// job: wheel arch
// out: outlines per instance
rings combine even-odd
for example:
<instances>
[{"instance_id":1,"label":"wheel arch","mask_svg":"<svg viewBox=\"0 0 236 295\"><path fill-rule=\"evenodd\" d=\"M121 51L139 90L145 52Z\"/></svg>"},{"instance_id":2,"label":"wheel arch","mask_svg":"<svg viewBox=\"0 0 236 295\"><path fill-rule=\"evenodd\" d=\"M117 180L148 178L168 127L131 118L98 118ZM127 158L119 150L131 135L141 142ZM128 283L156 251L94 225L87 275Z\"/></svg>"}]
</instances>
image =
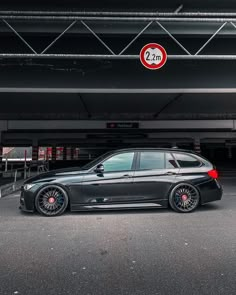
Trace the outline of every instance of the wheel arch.
<instances>
[{"instance_id":1,"label":"wheel arch","mask_svg":"<svg viewBox=\"0 0 236 295\"><path fill-rule=\"evenodd\" d=\"M47 187L50 187L50 185L59 187L60 188L64 190L68 198L68 203L66 209L67 210L68 208L71 209L71 200L70 191L68 187L67 186L60 183L59 183L50 182L46 183L39 187L34 193L33 203L34 207L34 211L37 211L36 206L36 197L37 197L39 192L43 189Z\"/></svg>"},{"instance_id":2,"label":"wheel arch","mask_svg":"<svg viewBox=\"0 0 236 295\"><path fill-rule=\"evenodd\" d=\"M169 192L168 199L168 206L172 208L175 211L179 213L189 213L195 210L201 203L201 194L198 187L192 183L188 181L182 181L180 182L174 184L176 185L173 186ZM186 210L185 206L184 204L184 208L179 207L175 204L174 197L174 193L176 189L178 190L179 186L181 189L181 186L189 186L197 192L198 198L197 202L190 210Z\"/></svg>"},{"instance_id":3,"label":"wheel arch","mask_svg":"<svg viewBox=\"0 0 236 295\"><path fill-rule=\"evenodd\" d=\"M182 185L187 184L192 186L197 189L197 190L199 194L200 202L201 200L201 193L199 189L198 185L196 185L190 181L178 181L180 182L173 183L170 187L167 194L167 200L169 200L170 195L173 190L179 185Z\"/></svg>"}]
</instances>

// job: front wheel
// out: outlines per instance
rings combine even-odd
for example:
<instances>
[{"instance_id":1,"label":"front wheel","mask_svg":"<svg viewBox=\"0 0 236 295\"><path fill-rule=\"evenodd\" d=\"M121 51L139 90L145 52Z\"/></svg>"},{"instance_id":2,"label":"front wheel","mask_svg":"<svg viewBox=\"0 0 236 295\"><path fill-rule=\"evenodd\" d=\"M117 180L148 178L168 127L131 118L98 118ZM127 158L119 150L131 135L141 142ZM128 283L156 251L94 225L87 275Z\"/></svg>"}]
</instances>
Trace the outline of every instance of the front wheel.
<instances>
[{"instance_id":1,"label":"front wheel","mask_svg":"<svg viewBox=\"0 0 236 295\"><path fill-rule=\"evenodd\" d=\"M63 214L66 209L68 205L68 196L65 190L61 187L57 185L50 185L43 187L37 194L35 200L35 206L38 212L43 215L48 216L57 216Z\"/></svg>"},{"instance_id":2,"label":"front wheel","mask_svg":"<svg viewBox=\"0 0 236 295\"><path fill-rule=\"evenodd\" d=\"M181 183L174 187L171 192L169 198L169 203L172 209L178 212L185 213L191 212L196 209L199 204L200 200L200 196L198 191L193 185L186 183Z\"/></svg>"}]
</instances>

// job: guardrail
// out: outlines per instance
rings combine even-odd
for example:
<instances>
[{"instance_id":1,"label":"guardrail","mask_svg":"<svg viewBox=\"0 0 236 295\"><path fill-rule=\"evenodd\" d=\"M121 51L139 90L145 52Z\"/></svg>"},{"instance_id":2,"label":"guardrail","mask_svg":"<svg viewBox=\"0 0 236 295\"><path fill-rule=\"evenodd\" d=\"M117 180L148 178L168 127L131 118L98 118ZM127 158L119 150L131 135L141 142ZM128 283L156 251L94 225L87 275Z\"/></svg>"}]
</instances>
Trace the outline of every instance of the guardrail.
<instances>
[{"instance_id":1,"label":"guardrail","mask_svg":"<svg viewBox=\"0 0 236 295\"><path fill-rule=\"evenodd\" d=\"M26 179L32 176L32 168L36 168L36 174L40 174L49 171L48 165L47 161L42 163L30 163L30 165L15 169L9 170L6 172L2 172L4 173L8 173L12 178L13 176L13 182L4 185L0 187L0 198L9 194L19 189L20 187ZM22 176L23 173L23 178Z\"/></svg>"}]
</instances>

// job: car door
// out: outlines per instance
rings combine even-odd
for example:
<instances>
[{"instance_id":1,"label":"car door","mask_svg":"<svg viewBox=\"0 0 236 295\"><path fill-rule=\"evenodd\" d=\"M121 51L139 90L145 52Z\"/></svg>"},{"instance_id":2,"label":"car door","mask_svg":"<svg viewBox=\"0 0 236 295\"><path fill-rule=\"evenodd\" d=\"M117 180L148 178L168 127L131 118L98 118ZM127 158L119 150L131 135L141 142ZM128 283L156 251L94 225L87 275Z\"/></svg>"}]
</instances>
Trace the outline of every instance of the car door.
<instances>
[{"instance_id":1,"label":"car door","mask_svg":"<svg viewBox=\"0 0 236 295\"><path fill-rule=\"evenodd\" d=\"M153 202L159 200L166 200L169 190L172 184L175 183L175 179L179 172L178 166L173 157L171 153L160 151L140 151L138 155L137 162L138 160L137 169L134 175L134 181L133 190L136 196L137 200L144 202Z\"/></svg>"},{"instance_id":2,"label":"car door","mask_svg":"<svg viewBox=\"0 0 236 295\"><path fill-rule=\"evenodd\" d=\"M111 156L100 163L104 166L104 173L97 173L94 169L84 176L82 183L82 188L81 190L84 202L86 203L93 204L99 205L97 204L105 205L104 204L124 203L129 202L132 194L132 189L133 179L135 164L135 152L122 152Z\"/></svg>"}]
</instances>

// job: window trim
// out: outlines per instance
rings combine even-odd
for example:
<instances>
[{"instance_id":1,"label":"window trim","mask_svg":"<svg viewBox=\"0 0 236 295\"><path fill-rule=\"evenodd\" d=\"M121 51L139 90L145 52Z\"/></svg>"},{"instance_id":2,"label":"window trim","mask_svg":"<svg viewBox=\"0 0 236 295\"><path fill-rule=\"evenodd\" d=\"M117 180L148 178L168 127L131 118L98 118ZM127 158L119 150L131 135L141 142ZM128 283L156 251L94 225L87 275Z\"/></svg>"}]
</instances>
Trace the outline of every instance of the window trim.
<instances>
[{"instance_id":1,"label":"window trim","mask_svg":"<svg viewBox=\"0 0 236 295\"><path fill-rule=\"evenodd\" d=\"M134 154L132 163L131 168L131 170L126 170L110 171L104 171L103 174L108 173L113 173L127 171L135 171L136 167L137 157L137 152L135 151L124 151L122 152L118 152L110 154L107 158L105 158L98 163L90 169L89 169L88 173L94 173L97 166L101 164L107 160L117 155L119 155L127 153L132 153Z\"/></svg>"},{"instance_id":2,"label":"window trim","mask_svg":"<svg viewBox=\"0 0 236 295\"><path fill-rule=\"evenodd\" d=\"M165 154L165 169L180 169L180 167L177 161L176 160L176 159L173 154L172 151L166 151ZM169 154L172 156L172 157L177 167L169 168L167 168L167 159L166 155Z\"/></svg>"},{"instance_id":3,"label":"window trim","mask_svg":"<svg viewBox=\"0 0 236 295\"><path fill-rule=\"evenodd\" d=\"M180 170L181 169L186 169L199 168L205 165L204 164L198 157L197 158L194 154L183 152L172 152L172 155ZM181 167L179 163L178 162L177 157L176 159L175 154L179 154L187 156L194 158L198 163L199 161L199 165L197 166L185 167Z\"/></svg>"},{"instance_id":4,"label":"window trim","mask_svg":"<svg viewBox=\"0 0 236 295\"><path fill-rule=\"evenodd\" d=\"M155 150L140 150L142 151L138 151L137 159L136 170L137 171L150 171L159 170L163 170L167 169L166 166L166 153L171 153L167 151ZM148 169L149 168L145 169L140 169L140 165L141 153L160 153L164 154L164 168L160 168ZM177 168L172 168L175 169L179 169Z\"/></svg>"}]
</instances>

